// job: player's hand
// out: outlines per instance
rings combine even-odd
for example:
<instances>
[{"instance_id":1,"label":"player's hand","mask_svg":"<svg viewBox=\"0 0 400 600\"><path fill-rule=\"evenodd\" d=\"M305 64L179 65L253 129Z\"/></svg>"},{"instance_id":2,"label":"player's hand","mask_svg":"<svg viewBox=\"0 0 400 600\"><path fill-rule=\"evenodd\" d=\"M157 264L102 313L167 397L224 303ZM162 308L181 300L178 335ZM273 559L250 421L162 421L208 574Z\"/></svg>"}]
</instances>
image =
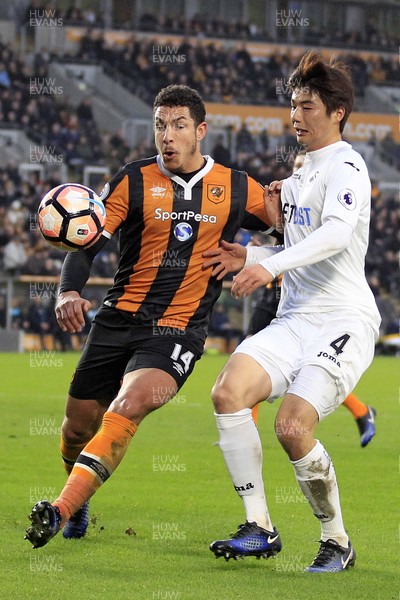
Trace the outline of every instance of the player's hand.
<instances>
[{"instance_id":1,"label":"player's hand","mask_svg":"<svg viewBox=\"0 0 400 600\"><path fill-rule=\"evenodd\" d=\"M87 312L91 307L91 302L82 298L77 291L69 291L60 294L55 309L55 311L57 322L63 332L76 333L80 332L85 323L84 312Z\"/></svg>"},{"instance_id":2,"label":"player's hand","mask_svg":"<svg viewBox=\"0 0 400 600\"><path fill-rule=\"evenodd\" d=\"M258 288L264 286L273 281L274 277L265 268L260 265L252 265L247 267L246 267L237 275L233 279L231 291L232 294L235 298L240 299L248 296Z\"/></svg>"},{"instance_id":3,"label":"player's hand","mask_svg":"<svg viewBox=\"0 0 400 600\"><path fill-rule=\"evenodd\" d=\"M238 243L229 243L221 239L221 244L218 248L205 251L202 256L208 259L202 265L203 270L213 266L212 276L214 276L220 281L229 272L237 272L244 266L247 252L245 247Z\"/></svg>"},{"instance_id":4,"label":"player's hand","mask_svg":"<svg viewBox=\"0 0 400 600\"><path fill-rule=\"evenodd\" d=\"M281 195L280 197L283 182L275 180L270 185L265 187L264 196L265 209L270 223L279 233L283 233L284 225L282 214Z\"/></svg>"}]
</instances>

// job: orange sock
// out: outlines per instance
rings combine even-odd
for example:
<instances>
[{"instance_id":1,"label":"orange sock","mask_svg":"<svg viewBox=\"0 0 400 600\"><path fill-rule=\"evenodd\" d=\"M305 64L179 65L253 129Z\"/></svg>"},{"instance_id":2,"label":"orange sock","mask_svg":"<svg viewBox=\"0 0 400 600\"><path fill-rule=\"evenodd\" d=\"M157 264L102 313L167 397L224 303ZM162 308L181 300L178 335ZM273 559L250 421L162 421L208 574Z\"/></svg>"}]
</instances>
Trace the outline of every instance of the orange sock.
<instances>
[{"instance_id":1,"label":"orange sock","mask_svg":"<svg viewBox=\"0 0 400 600\"><path fill-rule=\"evenodd\" d=\"M110 476L122 459L136 430L137 426L124 416L111 412L106 412L103 417L102 427L79 455L64 487L60 495L52 504L59 507L62 518L61 527L95 492Z\"/></svg>"},{"instance_id":2,"label":"orange sock","mask_svg":"<svg viewBox=\"0 0 400 600\"><path fill-rule=\"evenodd\" d=\"M367 414L368 410L368 407L358 399L355 395L351 393L347 397L344 401L343 404L353 415L355 419L357 419Z\"/></svg>"},{"instance_id":3,"label":"orange sock","mask_svg":"<svg viewBox=\"0 0 400 600\"><path fill-rule=\"evenodd\" d=\"M64 467L68 475L70 474L74 465L76 460L83 449L86 445L86 443L76 444L68 444L61 435L60 445L60 449L61 455L63 461Z\"/></svg>"},{"instance_id":4,"label":"orange sock","mask_svg":"<svg viewBox=\"0 0 400 600\"><path fill-rule=\"evenodd\" d=\"M252 409L252 416L254 421L257 426L258 424L258 420L259 404L256 404Z\"/></svg>"}]
</instances>

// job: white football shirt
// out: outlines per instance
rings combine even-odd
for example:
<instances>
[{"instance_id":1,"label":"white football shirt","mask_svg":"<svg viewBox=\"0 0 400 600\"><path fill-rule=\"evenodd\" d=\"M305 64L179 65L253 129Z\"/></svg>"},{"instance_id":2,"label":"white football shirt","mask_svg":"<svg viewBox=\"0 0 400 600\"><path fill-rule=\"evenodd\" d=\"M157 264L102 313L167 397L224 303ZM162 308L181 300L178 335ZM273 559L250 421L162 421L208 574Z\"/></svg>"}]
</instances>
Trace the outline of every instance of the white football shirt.
<instances>
[{"instance_id":1,"label":"white football shirt","mask_svg":"<svg viewBox=\"0 0 400 600\"><path fill-rule=\"evenodd\" d=\"M306 154L303 166L283 183L281 194L282 209L285 222L284 236L285 244L280 253L276 247L272 256L263 260L262 249L254 249L259 256L257 261L273 274L283 273L282 294L277 313L278 317L291 312L323 312L341 310L355 312L365 318L377 331L381 320L373 294L365 278L364 263L368 245L371 195L371 186L367 168L363 159L347 142L340 141L321 149ZM342 239L331 239L336 235Z\"/></svg>"}]
</instances>

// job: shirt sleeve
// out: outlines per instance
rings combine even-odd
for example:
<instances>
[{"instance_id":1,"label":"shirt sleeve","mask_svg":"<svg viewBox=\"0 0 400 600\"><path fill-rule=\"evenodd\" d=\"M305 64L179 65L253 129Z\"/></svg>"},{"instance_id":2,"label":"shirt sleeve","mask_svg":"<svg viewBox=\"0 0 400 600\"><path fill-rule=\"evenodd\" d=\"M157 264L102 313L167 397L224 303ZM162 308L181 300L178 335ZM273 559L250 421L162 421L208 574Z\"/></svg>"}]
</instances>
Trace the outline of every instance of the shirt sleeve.
<instances>
[{"instance_id":1,"label":"shirt sleeve","mask_svg":"<svg viewBox=\"0 0 400 600\"><path fill-rule=\"evenodd\" d=\"M108 237L112 236L126 219L128 214L129 206L129 177L125 169L122 169L105 185L101 193L100 198L104 203L106 210L106 217L105 232Z\"/></svg>"},{"instance_id":2,"label":"shirt sleeve","mask_svg":"<svg viewBox=\"0 0 400 600\"><path fill-rule=\"evenodd\" d=\"M247 250L246 257L245 267L248 266L257 264L266 259L284 250L284 246L247 246L246 249Z\"/></svg>"},{"instance_id":3,"label":"shirt sleeve","mask_svg":"<svg viewBox=\"0 0 400 600\"><path fill-rule=\"evenodd\" d=\"M353 233L353 229L351 225L341 220L335 218L331 218L326 220L324 224L298 243L272 256L260 260L259 262L275 279L280 273L319 262L332 256L344 250L350 243Z\"/></svg>"},{"instance_id":4,"label":"shirt sleeve","mask_svg":"<svg viewBox=\"0 0 400 600\"><path fill-rule=\"evenodd\" d=\"M247 174L247 198L244 219L241 227L251 230L260 230L272 235L275 231L266 212L264 200L264 187Z\"/></svg>"},{"instance_id":5,"label":"shirt sleeve","mask_svg":"<svg viewBox=\"0 0 400 600\"><path fill-rule=\"evenodd\" d=\"M240 226L246 229L254 231L261 231L274 237L279 244L283 243L283 234L276 230L269 217L265 208L264 195L264 187L252 178L246 175L247 179L247 199L243 220Z\"/></svg>"},{"instance_id":6,"label":"shirt sleeve","mask_svg":"<svg viewBox=\"0 0 400 600\"><path fill-rule=\"evenodd\" d=\"M107 243L109 238L103 233L99 240L92 246L85 250L74 252L68 252L62 266L60 280L60 293L71 291L76 291L80 294L87 281L89 278L92 264L95 256L103 247Z\"/></svg>"},{"instance_id":7,"label":"shirt sleeve","mask_svg":"<svg viewBox=\"0 0 400 600\"><path fill-rule=\"evenodd\" d=\"M361 209L365 204L370 202L371 194L371 185L367 169L362 157L357 154L352 152L337 157L333 162L329 173L326 180L326 189L324 195L324 204L321 217L322 224L329 219L334 218L346 222L354 231L358 221Z\"/></svg>"}]
</instances>

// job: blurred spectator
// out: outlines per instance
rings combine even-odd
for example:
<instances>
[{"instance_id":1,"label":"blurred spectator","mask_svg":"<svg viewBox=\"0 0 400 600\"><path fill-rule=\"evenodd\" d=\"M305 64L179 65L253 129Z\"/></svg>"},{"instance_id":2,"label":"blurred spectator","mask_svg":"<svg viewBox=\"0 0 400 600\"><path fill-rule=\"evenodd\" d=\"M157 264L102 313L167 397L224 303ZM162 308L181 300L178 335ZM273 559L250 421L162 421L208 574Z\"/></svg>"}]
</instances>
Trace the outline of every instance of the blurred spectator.
<instances>
[{"instance_id":1,"label":"blurred spectator","mask_svg":"<svg viewBox=\"0 0 400 600\"><path fill-rule=\"evenodd\" d=\"M252 154L255 150L255 141L252 135L248 129L246 123L243 121L241 126L236 135L236 151L246 154Z\"/></svg>"},{"instance_id":2,"label":"blurred spectator","mask_svg":"<svg viewBox=\"0 0 400 600\"><path fill-rule=\"evenodd\" d=\"M27 247L28 249L28 238L26 234L21 232L20 228L16 228L16 236L5 245L3 251L3 258L4 270L9 274L14 275L18 275L28 259Z\"/></svg>"},{"instance_id":3,"label":"blurred spectator","mask_svg":"<svg viewBox=\"0 0 400 600\"><path fill-rule=\"evenodd\" d=\"M14 329L19 330L23 329L23 324L24 320L22 306L22 301L17 298L13 298L12 303L11 310L10 308L11 314L11 328Z\"/></svg>"},{"instance_id":4,"label":"blurred spectator","mask_svg":"<svg viewBox=\"0 0 400 600\"><path fill-rule=\"evenodd\" d=\"M400 168L400 145L394 139L392 131L388 131L388 132L381 141L378 150L381 157L385 162L393 166L399 170Z\"/></svg>"},{"instance_id":5,"label":"blurred spectator","mask_svg":"<svg viewBox=\"0 0 400 600\"><path fill-rule=\"evenodd\" d=\"M222 135L219 135L216 142L212 150L212 156L215 161L216 162L223 165L223 166L230 167L232 166L230 152L228 148L224 144L224 139Z\"/></svg>"},{"instance_id":6,"label":"blurred spectator","mask_svg":"<svg viewBox=\"0 0 400 600\"><path fill-rule=\"evenodd\" d=\"M269 142L270 142L267 128L265 128L260 132L258 140L261 152L267 152L269 149Z\"/></svg>"},{"instance_id":7,"label":"blurred spectator","mask_svg":"<svg viewBox=\"0 0 400 600\"><path fill-rule=\"evenodd\" d=\"M53 333L54 317L53 315L54 311L49 305L43 301L39 294L32 299L24 319L23 328L29 333L33 333L39 335L42 350L48 350L45 340L45 336Z\"/></svg>"},{"instance_id":8,"label":"blurred spectator","mask_svg":"<svg viewBox=\"0 0 400 600\"><path fill-rule=\"evenodd\" d=\"M225 343L224 352L233 352L232 341L234 341L236 347L243 338L243 334L242 329L235 328L231 323L223 305L222 302L217 302L214 307L210 317L210 319L208 335L212 337L220 337L224 339Z\"/></svg>"},{"instance_id":9,"label":"blurred spectator","mask_svg":"<svg viewBox=\"0 0 400 600\"><path fill-rule=\"evenodd\" d=\"M92 101L90 97L85 97L79 104L76 109L76 112L80 125L86 127L94 125L95 127L95 122L92 107Z\"/></svg>"}]
</instances>

